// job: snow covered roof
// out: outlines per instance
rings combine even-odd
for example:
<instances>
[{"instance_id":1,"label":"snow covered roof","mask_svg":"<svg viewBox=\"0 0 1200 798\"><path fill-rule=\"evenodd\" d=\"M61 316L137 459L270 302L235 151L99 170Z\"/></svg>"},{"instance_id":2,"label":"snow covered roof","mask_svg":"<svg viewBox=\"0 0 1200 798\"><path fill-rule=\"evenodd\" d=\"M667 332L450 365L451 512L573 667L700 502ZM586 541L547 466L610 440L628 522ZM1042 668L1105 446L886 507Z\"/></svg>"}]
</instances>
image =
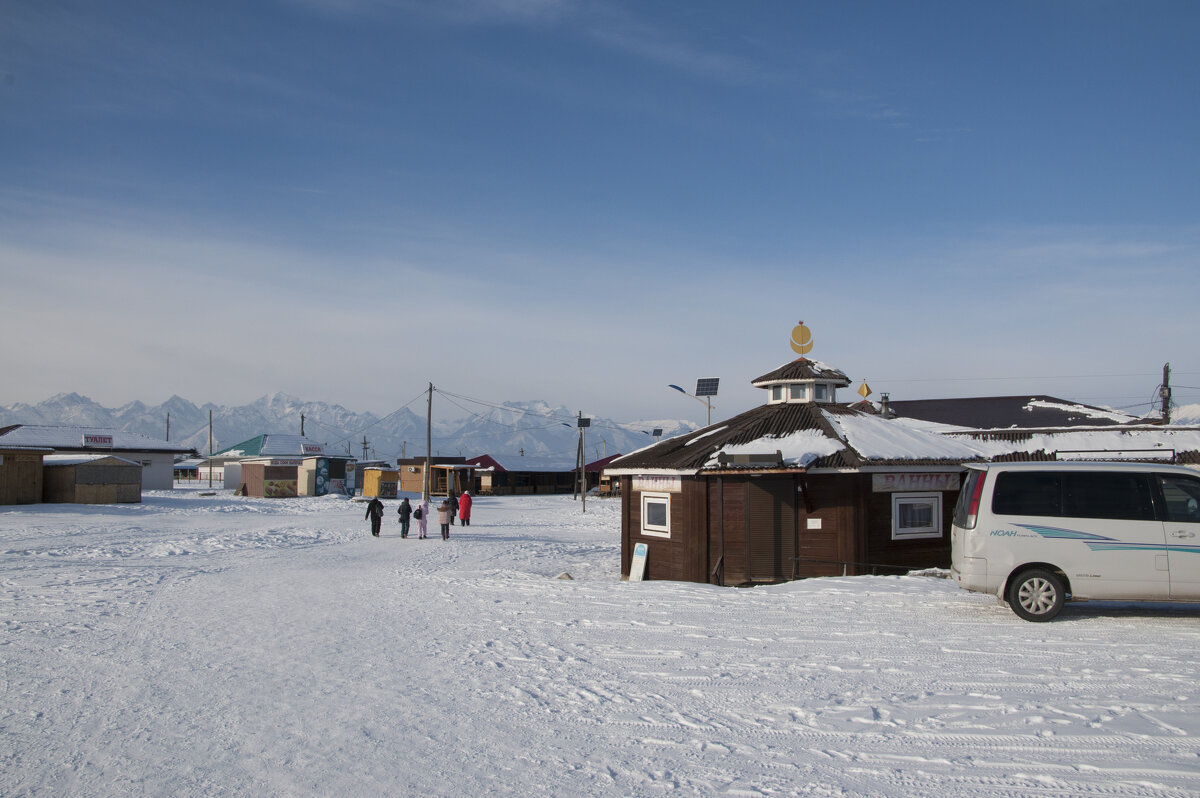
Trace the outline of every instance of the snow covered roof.
<instances>
[{"instance_id":1,"label":"snow covered roof","mask_svg":"<svg viewBox=\"0 0 1200 798\"><path fill-rule=\"evenodd\" d=\"M1133 426L1080 427L1015 430L981 430L946 432L943 437L963 442L983 458L991 460L1058 459L1156 459L1169 458L1185 464L1200 464L1200 426L1186 426L1137 425Z\"/></svg>"},{"instance_id":2,"label":"snow covered roof","mask_svg":"<svg viewBox=\"0 0 1200 798\"><path fill-rule=\"evenodd\" d=\"M902 423L855 411L844 405L786 404L763 405L719 424L692 433L668 439L615 460L607 470L611 473L698 473L702 471L737 469L851 469L894 465L951 466L980 457L970 445Z\"/></svg>"},{"instance_id":3,"label":"snow covered roof","mask_svg":"<svg viewBox=\"0 0 1200 798\"><path fill-rule=\"evenodd\" d=\"M271 433L257 436L217 452L213 456L229 459L259 457L274 457L279 456L296 457L318 456L345 457L336 453L326 454L325 445L298 434Z\"/></svg>"},{"instance_id":4,"label":"snow covered roof","mask_svg":"<svg viewBox=\"0 0 1200 798\"><path fill-rule=\"evenodd\" d=\"M999 460L1100 459L1172 459L1183 464L1200 464L1200 426L1120 425L1012 430L965 430L901 418L889 419L841 405L777 404L760 407L710 427L663 441L615 460L607 470L612 474L687 473L722 470L811 470L834 469L853 470L908 466L943 467L974 461Z\"/></svg>"},{"instance_id":5,"label":"snow covered roof","mask_svg":"<svg viewBox=\"0 0 1200 798\"><path fill-rule=\"evenodd\" d=\"M65 451L84 451L88 450L150 452L195 453L194 449L136 433L112 428L85 426L15 425L0 429L0 446L39 447Z\"/></svg>"},{"instance_id":6,"label":"snow covered roof","mask_svg":"<svg viewBox=\"0 0 1200 798\"><path fill-rule=\"evenodd\" d=\"M895 416L976 429L996 429L1119 425L1139 422L1137 417L1126 413L1042 395L1018 395L1010 396L920 400L890 400L888 407Z\"/></svg>"}]
</instances>

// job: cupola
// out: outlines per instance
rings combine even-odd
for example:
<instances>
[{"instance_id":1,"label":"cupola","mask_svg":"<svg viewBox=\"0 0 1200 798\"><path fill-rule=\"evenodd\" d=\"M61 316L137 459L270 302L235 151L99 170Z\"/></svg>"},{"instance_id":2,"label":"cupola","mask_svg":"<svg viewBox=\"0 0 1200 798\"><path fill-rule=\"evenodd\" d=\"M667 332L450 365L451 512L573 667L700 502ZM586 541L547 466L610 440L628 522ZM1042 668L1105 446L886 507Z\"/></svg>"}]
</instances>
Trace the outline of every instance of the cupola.
<instances>
[{"instance_id":1,"label":"cupola","mask_svg":"<svg viewBox=\"0 0 1200 798\"><path fill-rule=\"evenodd\" d=\"M836 403L836 390L850 385L851 381L843 372L820 362L801 357L752 381L752 386L768 390L768 404L797 403Z\"/></svg>"}]
</instances>

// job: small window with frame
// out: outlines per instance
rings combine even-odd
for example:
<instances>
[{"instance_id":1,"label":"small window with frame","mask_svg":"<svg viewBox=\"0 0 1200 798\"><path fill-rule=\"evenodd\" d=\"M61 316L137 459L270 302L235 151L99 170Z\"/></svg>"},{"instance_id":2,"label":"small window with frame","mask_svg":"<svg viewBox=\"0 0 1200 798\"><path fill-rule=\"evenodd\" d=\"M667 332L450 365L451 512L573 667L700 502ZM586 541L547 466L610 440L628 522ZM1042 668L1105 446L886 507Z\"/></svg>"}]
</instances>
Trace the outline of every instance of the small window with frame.
<instances>
[{"instance_id":1,"label":"small window with frame","mask_svg":"<svg viewBox=\"0 0 1200 798\"><path fill-rule=\"evenodd\" d=\"M939 538L943 536L942 523L942 495L938 493L897 493L892 496L892 540Z\"/></svg>"},{"instance_id":2,"label":"small window with frame","mask_svg":"<svg viewBox=\"0 0 1200 798\"><path fill-rule=\"evenodd\" d=\"M670 493L641 493L641 533L645 535L668 538L670 537Z\"/></svg>"}]
</instances>

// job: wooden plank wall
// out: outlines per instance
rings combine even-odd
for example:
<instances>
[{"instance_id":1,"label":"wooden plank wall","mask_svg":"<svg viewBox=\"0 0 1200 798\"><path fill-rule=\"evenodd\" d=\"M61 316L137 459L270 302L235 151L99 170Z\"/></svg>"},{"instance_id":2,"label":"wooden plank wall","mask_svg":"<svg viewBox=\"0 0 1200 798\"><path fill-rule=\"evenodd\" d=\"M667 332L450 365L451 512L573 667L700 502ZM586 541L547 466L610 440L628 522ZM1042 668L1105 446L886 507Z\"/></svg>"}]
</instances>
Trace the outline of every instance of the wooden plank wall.
<instances>
[{"instance_id":1,"label":"wooden plank wall","mask_svg":"<svg viewBox=\"0 0 1200 798\"><path fill-rule=\"evenodd\" d=\"M861 475L862 489L866 504L866 550L864 558L868 563L895 566L894 568L871 568L879 574L895 573L922 568L948 568L950 564L950 527L959 491L942 491L942 538L928 538L896 541L892 539L892 493L873 493L871 489L871 476Z\"/></svg>"},{"instance_id":2,"label":"wooden plank wall","mask_svg":"<svg viewBox=\"0 0 1200 798\"><path fill-rule=\"evenodd\" d=\"M648 551L644 578L680 581L707 582L708 540L702 531L707 527L706 486L704 480L684 478L681 493L671 493L670 538L641 534L641 492L632 491L630 477L622 476L622 576L628 577L633 547L638 543L646 543Z\"/></svg>"},{"instance_id":3,"label":"wooden plank wall","mask_svg":"<svg viewBox=\"0 0 1200 798\"><path fill-rule=\"evenodd\" d=\"M830 576L856 573L853 563L858 562L861 549L856 484L854 475L808 475L802 483L807 489L811 512L805 510L805 497L798 493L798 530L799 540L797 577ZM819 521L820 529L811 528L810 520Z\"/></svg>"},{"instance_id":4,"label":"wooden plank wall","mask_svg":"<svg viewBox=\"0 0 1200 798\"><path fill-rule=\"evenodd\" d=\"M17 452L6 451L0 453L3 457L3 465L0 465L0 505L37 503L42 501L43 491L43 462L41 453Z\"/></svg>"}]
</instances>

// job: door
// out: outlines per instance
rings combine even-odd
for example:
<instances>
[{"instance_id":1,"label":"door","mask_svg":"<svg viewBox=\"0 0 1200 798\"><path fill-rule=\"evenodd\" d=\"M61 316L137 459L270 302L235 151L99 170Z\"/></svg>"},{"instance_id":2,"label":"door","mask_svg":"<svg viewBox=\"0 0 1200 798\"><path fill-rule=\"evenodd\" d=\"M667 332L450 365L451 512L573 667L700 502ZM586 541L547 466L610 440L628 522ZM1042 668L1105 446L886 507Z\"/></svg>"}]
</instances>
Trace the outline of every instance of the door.
<instances>
[{"instance_id":1,"label":"door","mask_svg":"<svg viewBox=\"0 0 1200 798\"><path fill-rule=\"evenodd\" d=\"M1081 598L1150 599L1169 597L1169 575L1167 551L1162 527L1153 510L1152 480L1148 474L1117 471L1064 472L1062 487L1063 530L1055 530L1050 533L1063 532L1075 555L1059 563L1070 577L1073 594Z\"/></svg>"},{"instance_id":2,"label":"door","mask_svg":"<svg viewBox=\"0 0 1200 798\"><path fill-rule=\"evenodd\" d=\"M749 581L765 582L786 580L792 578L795 550L795 491L791 480L769 479L752 479L747 482L747 557Z\"/></svg>"},{"instance_id":3,"label":"door","mask_svg":"<svg viewBox=\"0 0 1200 798\"><path fill-rule=\"evenodd\" d=\"M1184 600L1200 600L1200 478L1183 475L1160 475L1159 482L1165 504L1164 528L1170 573L1170 598Z\"/></svg>"}]
</instances>

